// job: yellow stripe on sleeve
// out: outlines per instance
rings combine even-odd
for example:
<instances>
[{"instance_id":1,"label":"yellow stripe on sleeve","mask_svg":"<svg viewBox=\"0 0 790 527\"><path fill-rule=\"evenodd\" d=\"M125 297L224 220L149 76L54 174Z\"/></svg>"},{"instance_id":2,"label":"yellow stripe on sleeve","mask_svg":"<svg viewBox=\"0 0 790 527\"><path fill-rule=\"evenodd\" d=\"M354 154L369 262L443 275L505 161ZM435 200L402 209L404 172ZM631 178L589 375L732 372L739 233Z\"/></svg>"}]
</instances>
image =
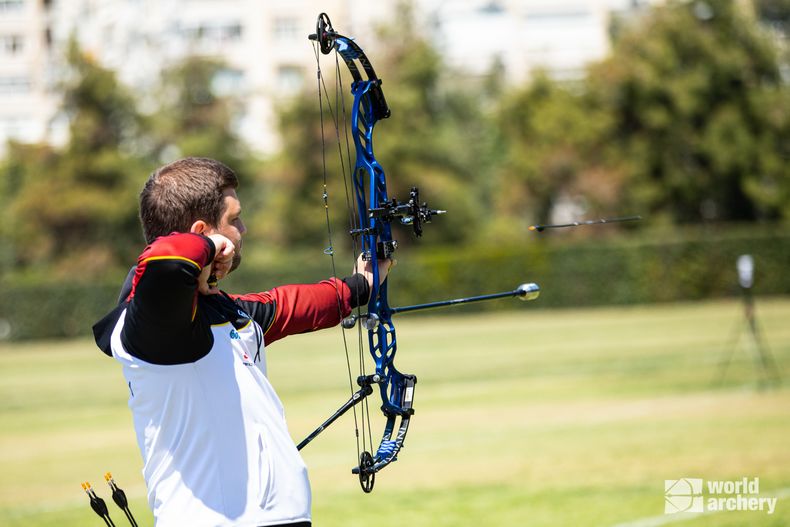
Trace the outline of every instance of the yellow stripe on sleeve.
<instances>
[{"instance_id":1,"label":"yellow stripe on sleeve","mask_svg":"<svg viewBox=\"0 0 790 527\"><path fill-rule=\"evenodd\" d=\"M192 264L198 268L198 270L202 270L202 266L196 262L188 258L179 256L152 256L144 259L142 263L146 263L150 261L169 260L180 260L188 262Z\"/></svg>"}]
</instances>

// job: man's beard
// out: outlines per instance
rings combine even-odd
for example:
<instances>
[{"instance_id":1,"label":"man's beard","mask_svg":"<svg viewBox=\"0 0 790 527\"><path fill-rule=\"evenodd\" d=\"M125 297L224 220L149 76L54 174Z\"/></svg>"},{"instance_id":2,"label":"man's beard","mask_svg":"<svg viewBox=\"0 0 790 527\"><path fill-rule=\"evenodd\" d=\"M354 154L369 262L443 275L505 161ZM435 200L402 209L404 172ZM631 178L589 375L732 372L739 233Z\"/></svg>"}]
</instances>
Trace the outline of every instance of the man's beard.
<instances>
[{"instance_id":1,"label":"man's beard","mask_svg":"<svg viewBox=\"0 0 790 527\"><path fill-rule=\"evenodd\" d=\"M234 244L234 255L232 261L231 266L228 273L232 272L237 269L240 265L242 258L241 252L242 250L242 241L240 238L238 242Z\"/></svg>"},{"instance_id":2,"label":"man's beard","mask_svg":"<svg viewBox=\"0 0 790 527\"><path fill-rule=\"evenodd\" d=\"M242 258L242 257L239 251L236 251L234 254L231 266L228 272L232 272L237 269L240 265Z\"/></svg>"}]
</instances>

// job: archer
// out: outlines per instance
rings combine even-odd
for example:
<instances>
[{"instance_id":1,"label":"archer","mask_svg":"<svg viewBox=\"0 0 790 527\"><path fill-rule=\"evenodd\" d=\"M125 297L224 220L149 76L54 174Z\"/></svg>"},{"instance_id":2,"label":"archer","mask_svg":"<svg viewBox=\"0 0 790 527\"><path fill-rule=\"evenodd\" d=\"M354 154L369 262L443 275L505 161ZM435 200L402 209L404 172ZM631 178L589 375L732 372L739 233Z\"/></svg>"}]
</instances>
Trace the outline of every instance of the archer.
<instances>
[{"instance_id":1,"label":"archer","mask_svg":"<svg viewBox=\"0 0 790 527\"><path fill-rule=\"evenodd\" d=\"M117 307L93 327L98 347L121 364L129 389L129 403L141 453L149 503L158 527L217 525L309 526L311 495L306 467L287 429L282 404L267 377L265 348L285 336L335 326L355 308L368 302L374 275L372 262L358 259L350 278L333 278L311 285L288 285L261 292L236 295L219 290L217 282L240 266L245 229L236 190L239 181L232 170L216 160L189 157L159 168L149 177L140 196L140 217L147 245L125 281ZM385 279L392 261L382 258L376 267L380 283Z\"/></svg>"}]
</instances>

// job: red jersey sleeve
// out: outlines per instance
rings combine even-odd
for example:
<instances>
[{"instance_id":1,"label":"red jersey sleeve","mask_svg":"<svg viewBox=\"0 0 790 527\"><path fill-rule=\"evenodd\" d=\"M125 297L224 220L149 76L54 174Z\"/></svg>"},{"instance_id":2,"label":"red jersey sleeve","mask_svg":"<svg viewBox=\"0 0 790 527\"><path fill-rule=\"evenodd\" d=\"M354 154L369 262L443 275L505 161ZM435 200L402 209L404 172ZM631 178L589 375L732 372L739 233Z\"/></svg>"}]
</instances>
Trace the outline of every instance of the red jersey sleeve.
<instances>
[{"instance_id":1,"label":"red jersey sleeve","mask_svg":"<svg viewBox=\"0 0 790 527\"><path fill-rule=\"evenodd\" d=\"M352 311L352 291L346 281L333 278L314 284L288 285L278 287L265 292L240 295L228 295L238 304L264 329L265 342L269 344L286 336L335 326Z\"/></svg>"}]
</instances>

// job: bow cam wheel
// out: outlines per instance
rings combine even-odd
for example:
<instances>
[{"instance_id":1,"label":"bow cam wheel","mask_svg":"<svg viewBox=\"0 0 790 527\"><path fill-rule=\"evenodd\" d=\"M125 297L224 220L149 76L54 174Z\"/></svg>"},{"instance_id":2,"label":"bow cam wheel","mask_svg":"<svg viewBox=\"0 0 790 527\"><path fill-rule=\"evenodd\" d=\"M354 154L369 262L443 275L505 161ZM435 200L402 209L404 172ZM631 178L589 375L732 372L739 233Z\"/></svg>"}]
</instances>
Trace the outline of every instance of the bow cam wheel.
<instances>
[{"instance_id":1,"label":"bow cam wheel","mask_svg":"<svg viewBox=\"0 0 790 527\"><path fill-rule=\"evenodd\" d=\"M374 463L372 455L368 451L363 451L360 456L359 469L359 479L362 490L366 493L370 493L373 489L375 481L375 472L373 468Z\"/></svg>"},{"instance_id":2,"label":"bow cam wheel","mask_svg":"<svg viewBox=\"0 0 790 527\"><path fill-rule=\"evenodd\" d=\"M330 20L326 13L321 13L317 19L316 28L316 32L314 35L310 35L310 39L318 41L321 53L326 55L330 53L334 46L334 38L335 33Z\"/></svg>"}]
</instances>

